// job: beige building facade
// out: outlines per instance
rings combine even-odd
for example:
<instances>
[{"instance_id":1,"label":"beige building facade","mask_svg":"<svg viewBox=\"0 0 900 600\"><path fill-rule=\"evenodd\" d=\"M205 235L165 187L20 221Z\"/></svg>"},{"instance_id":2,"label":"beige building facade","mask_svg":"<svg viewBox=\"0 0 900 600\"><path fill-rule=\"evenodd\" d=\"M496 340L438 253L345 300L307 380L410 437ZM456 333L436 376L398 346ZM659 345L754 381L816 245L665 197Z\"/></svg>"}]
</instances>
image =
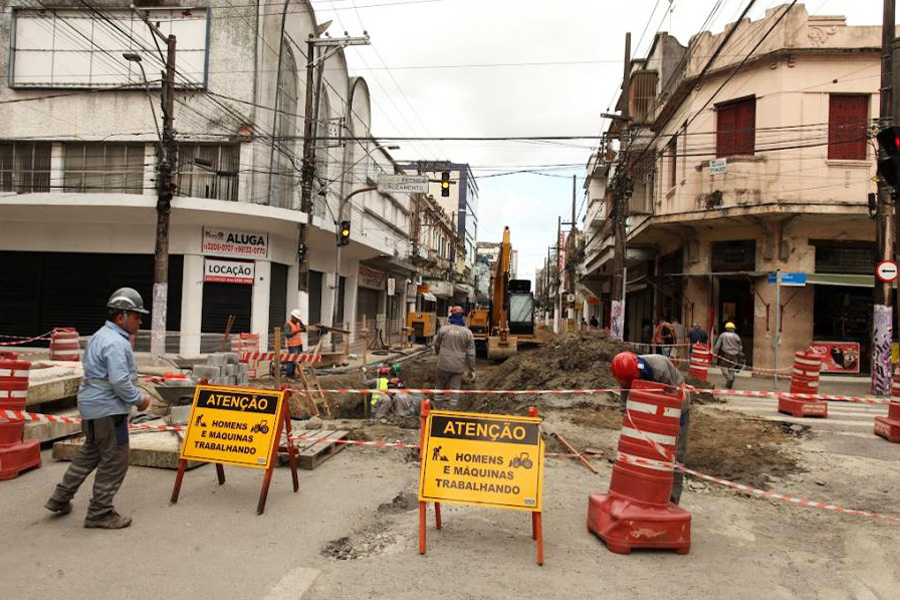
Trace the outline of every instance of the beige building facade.
<instances>
[{"instance_id":1,"label":"beige building facade","mask_svg":"<svg viewBox=\"0 0 900 600\"><path fill-rule=\"evenodd\" d=\"M711 67L706 65L732 25L719 34L699 33L682 49L661 33L646 59L633 61L631 75L631 139L601 149L588 166L587 243L581 273L583 294L608 294L612 254L612 231L607 218L611 205L611 181L627 156L633 181L627 239L626 340L643 341L646 321L679 317L687 326L695 322L716 334L731 320L744 340L745 353L755 367L772 368L776 341L775 285L768 281L777 269L805 280L805 285L781 287L781 335L778 352L778 368L790 367L793 352L818 341L859 343L861 370L868 370L872 325L874 272L877 262L875 221L869 217L868 194L875 193L875 150L870 138L879 114L880 27L847 26L843 17L809 15L803 5L770 8L761 20L741 22Z\"/></svg>"}]
</instances>

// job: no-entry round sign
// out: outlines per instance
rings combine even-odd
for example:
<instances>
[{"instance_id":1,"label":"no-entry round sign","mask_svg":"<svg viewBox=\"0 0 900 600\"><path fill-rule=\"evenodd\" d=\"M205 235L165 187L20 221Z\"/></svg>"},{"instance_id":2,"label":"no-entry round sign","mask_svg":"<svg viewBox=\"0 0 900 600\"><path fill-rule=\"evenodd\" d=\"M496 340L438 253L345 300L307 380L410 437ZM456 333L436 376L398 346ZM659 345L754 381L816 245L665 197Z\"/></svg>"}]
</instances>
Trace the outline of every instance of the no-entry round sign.
<instances>
[{"instance_id":1,"label":"no-entry round sign","mask_svg":"<svg viewBox=\"0 0 900 600\"><path fill-rule=\"evenodd\" d=\"M881 262L877 265L876 272L877 277L882 281L888 283L895 281L898 277L898 268L896 263L890 260L886 260Z\"/></svg>"}]
</instances>

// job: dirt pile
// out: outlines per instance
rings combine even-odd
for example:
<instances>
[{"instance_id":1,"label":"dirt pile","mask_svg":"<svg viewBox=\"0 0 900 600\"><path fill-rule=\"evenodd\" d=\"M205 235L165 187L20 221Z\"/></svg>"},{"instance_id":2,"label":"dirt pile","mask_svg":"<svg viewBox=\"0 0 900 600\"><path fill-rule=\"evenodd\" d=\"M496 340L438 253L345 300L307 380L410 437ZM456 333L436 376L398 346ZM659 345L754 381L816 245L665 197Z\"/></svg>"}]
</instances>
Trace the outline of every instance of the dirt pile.
<instances>
[{"instance_id":1,"label":"dirt pile","mask_svg":"<svg viewBox=\"0 0 900 600\"><path fill-rule=\"evenodd\" d=\"M618 353L628 349L620 340L609 337L605 330L574 334L566 334L532 351L524 351L506 361L488 376L484 382L483 387L497 389L597 388L612 388L618 385L609 368L610 361Z\"/></svg>"},{"instance_id":2,"label":"dirt pile","mask_svg":"<svg viewBox=\"0 0 900 600\"><path fill-rule=\"evenodd\" d=\"M610 337L604 330L591 332L567 334L553 338L543 345L535 349L526 349L479 377L477 387L484 389L508 389L512 390L549 389L616 388L617 383L609 368L610 359L627 348L622 342ZM489 400L483 396L468 398L469 409L496 412L514 409L529 402L527 396L492 396Z\"/></svg>"},{"instance_id":3,"label":"dirt pile","mask_svg":"<svg viewBox=\"0 0 900 600\"><path fill-rule=\"evenodd\" d=\"M691 409L691 419L687 449L686 466L695 470L764 489L768 488L769 476L780 478L792 473L803 471L792 451L798 433L783 427L781 423L750 419L730 412L697 406ZM603 406L574 408L569 417L572 422L583 426L617 430L621 428L622 414L618 408Z\"/></svg>"}]
</instances>

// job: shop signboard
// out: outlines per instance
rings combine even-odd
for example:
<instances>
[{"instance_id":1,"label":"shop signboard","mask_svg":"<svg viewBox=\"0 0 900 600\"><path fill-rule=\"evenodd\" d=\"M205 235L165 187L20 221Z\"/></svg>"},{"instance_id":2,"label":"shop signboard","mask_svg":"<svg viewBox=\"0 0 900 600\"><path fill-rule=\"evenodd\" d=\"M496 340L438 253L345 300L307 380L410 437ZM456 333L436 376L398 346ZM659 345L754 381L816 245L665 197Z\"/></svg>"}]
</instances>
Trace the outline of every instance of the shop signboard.
<instances>
[{"instance_id":1,"label":"shop signboard","mask_svg":"<svg viewBox=\"0 0 900 600\"><path fill-rule=\"evenodd\" d=\"M814 341L810 347L810 351L820 356L822 360L821 373L860 373L860 344L856 342L840 342Z\"/></svg>"},{"instance_id":2,"label":"shop signboard","mask_svg":"<svg viewBox=\"0 0 900 600\"><path fill-rule=\"evenodd\" d=\"M207 256L216 256L232 258L264 258L268 256L268 234L256 232L250 232L208 227L203 227L202 234L202 253Z\"/></svg>"},{"instance_id":3,"label":"shop signboard","mask_svg":"<svg viewBox=\"0 0 900 600\"><path fill-rule=\"evenodd\" d=\"M222 260L207 258L204 265L204 281L208 282L231 283L235 284L254 285L255 262L237 261Z\"/></svg>"},{"instance_id":4,"label":"shop signboard","mask_svg":"<svg viewBox=\"0 0 900 600\"><path fill-rule=\"evenodd\" d=\"M387 284L387 278L385 273L361 264L358 271L358 284L362 287L379 290L386 290Z\"/></svg>"}]
</instances>

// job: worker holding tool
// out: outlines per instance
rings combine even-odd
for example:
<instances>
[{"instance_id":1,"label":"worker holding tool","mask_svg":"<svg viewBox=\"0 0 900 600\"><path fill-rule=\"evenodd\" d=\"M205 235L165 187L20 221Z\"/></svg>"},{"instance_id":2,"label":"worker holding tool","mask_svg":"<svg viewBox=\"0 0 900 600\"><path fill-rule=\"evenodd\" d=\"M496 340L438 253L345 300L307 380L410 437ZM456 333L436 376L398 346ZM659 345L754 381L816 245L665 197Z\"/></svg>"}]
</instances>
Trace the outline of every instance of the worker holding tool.
<instances>
[{"instance_id":1,"label":"worker holding tool","mask_svg":"<svg viewBox=\"0 0 900 600\"><path fill-rule=\"evenodd\" d=\"M638 380L650 381L662 384L670 389L683 388L684 395L681 409L679 434L676 445L675 461L684 465L690 417L690 393L684 386L684 378L668 357L655 354L638 355L632 352L621 352L614 357L611 363L611 370L622 388L621 397L623 410L627 407L628 393L633 381ZM670 499L673 504L679 504L683 486L683 473L676 469Z\"/></svg>"},{"instance_id":2,"label":"worker holding tool","mask_svg":"<svg viewBox=\"0 0 900 600\"><path fill-rule=\"evenodd\" d=\"M741 369L744 362L742 341L736 332L736 328L733 322L727 322L725 326L725 331L718 336L714 348L713 353L717 358L717 362L726 381L726 386L729 390L733 387L737 371Z\"/></svg>"},{"instance_id":3,"label":"worker holding tool","mask_svg":"<svg viewBox=\"0 0 900 600\"><path fill-rule=\"evenodd\" d=\"M71 500L90 473L96 469L93 491L84 524L86 528L120 529L130 525L133 518L119 515L113 507L113 499L123 482L129 465L129 446L128 417L133 406L145 411L151 400L136 388L137 372L129 337L140 329L142 315L149 314L139 293L134 289L125 287L115 291L107 302L108 320L89 340L83 358L84 377L77 394L77 401L85 442L45 506L48 510L63 515L72 511Z\"/></svg>"},{"instance_id":4,"label":"worker holding tool","mask_svg":"<svg viewBox=\"0 0 900 600\"><path fill-rule=\"evenodd\" d=\"M300 310L296 309L291 311L289 320L284 326L284 335L290 359L294 355L298 355L302 353L303 347L302 333L306 332L306 328L302 322ZM295 360L289 360L286 366L286 377L290 378L294 378L295 370L297 366Z\"/></svg>"},{"instance_id":5,"label":"worker holding tool","mask_svg":"<svg viewBox=\"0 0 900 600\"><path fill-rule=\"evenodd\" d=\"M435 387L439 389L460 389L464 373L468 373L468 381L474 381L476 362L474 335L465 325L462 306L454 306L451 310L448 325L441 328L434 339L434 349L438 356L436 368ZM455 396L447 400L441 395L435 394L436 408L449 408L455 410L458 405L458 400Z\"/></svg>"}]
</instances>

